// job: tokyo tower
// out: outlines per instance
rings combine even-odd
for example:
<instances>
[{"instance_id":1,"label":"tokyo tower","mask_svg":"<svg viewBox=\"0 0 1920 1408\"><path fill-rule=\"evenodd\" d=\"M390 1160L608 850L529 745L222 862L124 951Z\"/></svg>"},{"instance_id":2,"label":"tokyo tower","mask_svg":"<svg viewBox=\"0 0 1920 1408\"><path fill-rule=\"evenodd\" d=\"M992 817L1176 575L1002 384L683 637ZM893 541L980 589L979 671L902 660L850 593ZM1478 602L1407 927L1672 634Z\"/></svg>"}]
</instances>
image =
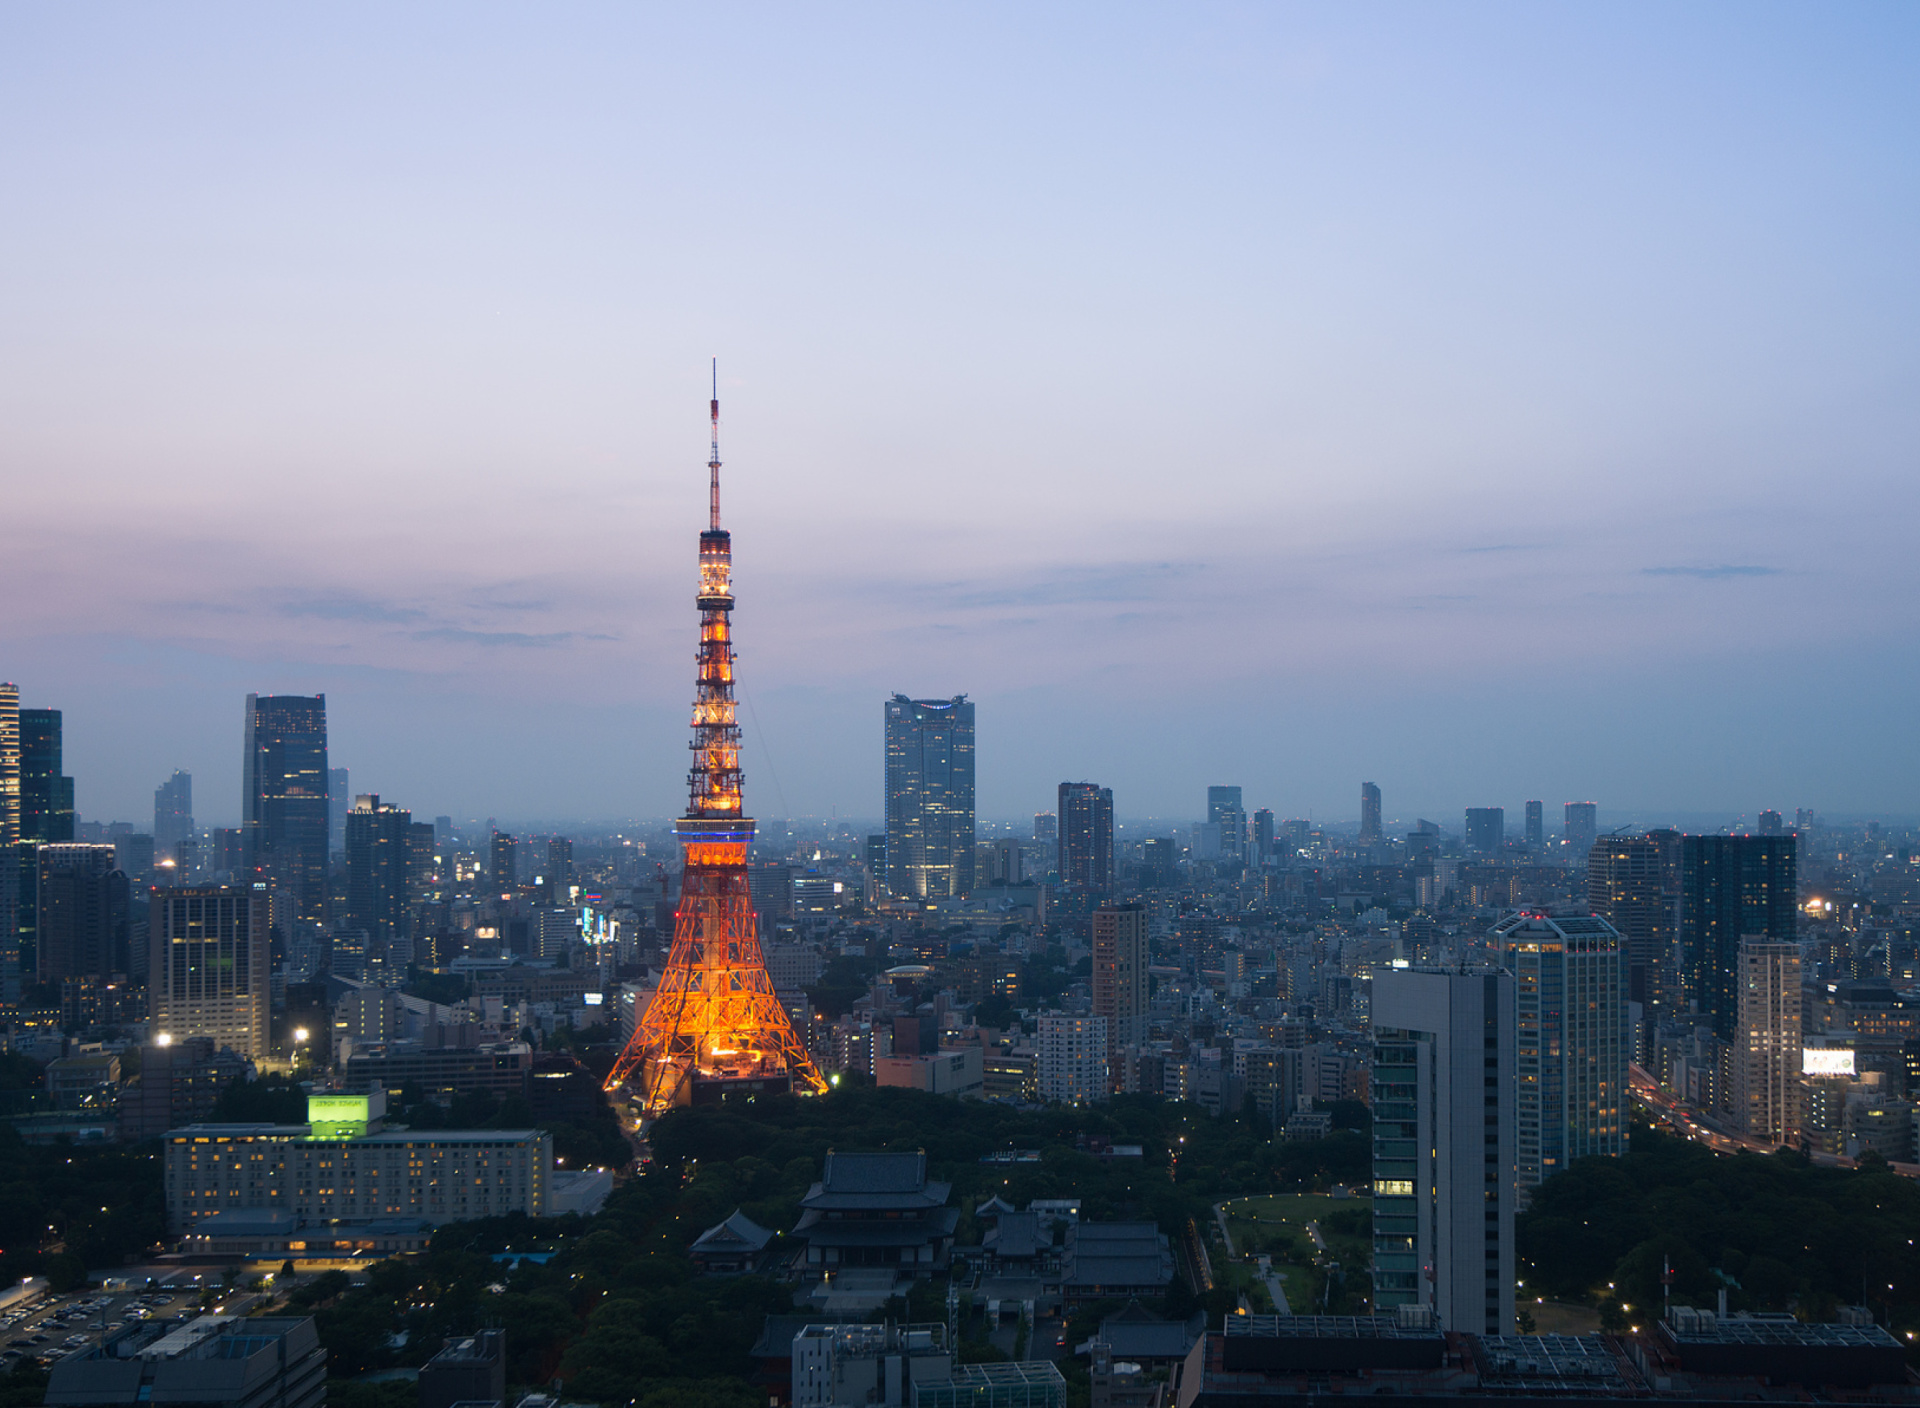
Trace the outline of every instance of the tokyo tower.
<instances>
[{"instance_id":1,"label":"tokyo tower","mask_svg":"<svg viewBox=\"0 0 1920 1408\"><path fill-rule=\"evenodd\" d=\"M747 860L755 823L744 814L730 621L732 607L730 535L721 528L716 359L713 396L709 528L699 536L700 641L688 812L674 825L685 859L671 952L656 993L604 1085L608 1092L633 1084L645 1119L678 1105L717 1102L731 1093L822 1092L825 1082L794 1030L767 974L749 889Z\"/></svg>"}]
</instances>

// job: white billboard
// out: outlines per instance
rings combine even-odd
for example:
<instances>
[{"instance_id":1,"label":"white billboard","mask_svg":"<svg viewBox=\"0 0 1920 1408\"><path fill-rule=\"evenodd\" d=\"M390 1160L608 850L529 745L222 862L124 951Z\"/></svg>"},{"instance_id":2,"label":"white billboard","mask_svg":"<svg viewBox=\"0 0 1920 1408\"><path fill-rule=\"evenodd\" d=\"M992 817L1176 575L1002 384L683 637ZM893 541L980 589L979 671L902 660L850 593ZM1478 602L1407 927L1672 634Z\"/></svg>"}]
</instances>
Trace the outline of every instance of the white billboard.
<instances>
[{"instance_id":1,"label":"white billboard","mask_svg":"<svg viewBox=\"0 0 1920 1408\"><path fill-rule=\"evenodd\" d=\"M1825 1076L1841 1075L1850 1077L1855 1075L1855 1052L1849 1048L1810 1048L1803 1048L1803 1074Z\"/></svg>"}]
</instances>

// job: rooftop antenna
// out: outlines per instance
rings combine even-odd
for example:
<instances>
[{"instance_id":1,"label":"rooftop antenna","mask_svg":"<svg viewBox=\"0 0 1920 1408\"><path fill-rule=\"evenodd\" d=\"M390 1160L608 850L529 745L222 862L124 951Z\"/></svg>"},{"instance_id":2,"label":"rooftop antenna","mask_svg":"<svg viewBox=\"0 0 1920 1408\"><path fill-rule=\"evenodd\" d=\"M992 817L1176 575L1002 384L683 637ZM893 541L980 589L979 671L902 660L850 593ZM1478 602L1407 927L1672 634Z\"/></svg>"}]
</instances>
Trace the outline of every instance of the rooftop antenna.
<instances>
[{"instance_id":1,"label":"rooftop antenna","mask_svg":"<svg viewBox=\"0 0 1920 1408\"><path fill-rule=\"evenodd\" d=\"M712 360L712 398L710 403L712 431L710 463L710 531L718 531L720 527L720 484L719 473L721 465L718 449L719 402L717 396L717 355Z\"/></svg>"}]
</instances>

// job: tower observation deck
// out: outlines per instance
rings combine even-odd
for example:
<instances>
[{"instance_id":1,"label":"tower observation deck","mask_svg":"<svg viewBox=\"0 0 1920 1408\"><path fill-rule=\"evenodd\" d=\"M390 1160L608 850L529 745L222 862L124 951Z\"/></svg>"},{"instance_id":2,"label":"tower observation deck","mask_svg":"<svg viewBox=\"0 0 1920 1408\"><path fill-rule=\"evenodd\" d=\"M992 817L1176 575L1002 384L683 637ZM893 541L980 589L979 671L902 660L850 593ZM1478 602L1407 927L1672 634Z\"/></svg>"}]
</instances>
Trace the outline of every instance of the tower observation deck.
<instances>
[{"instance_id":1,"label":"tower observation deck","mask_svg":"<svg viewBox=\"0 0 1920 1408\"><path fill-rule=\"evenodd\" d=\"M629 1085L648 1119L676 1105L717 1102L731 1093L823 1092L827 1085L794 1030L767 974L749 889L747 862L755 823L744 814L730 616L732 607L730 535L721 527L717 378L711 407L710 522L699 543L700 637L687 813L674 826L685 857L672 946L658 989L604 1085L609 1093Z\"/></svg>"}]
</instances>

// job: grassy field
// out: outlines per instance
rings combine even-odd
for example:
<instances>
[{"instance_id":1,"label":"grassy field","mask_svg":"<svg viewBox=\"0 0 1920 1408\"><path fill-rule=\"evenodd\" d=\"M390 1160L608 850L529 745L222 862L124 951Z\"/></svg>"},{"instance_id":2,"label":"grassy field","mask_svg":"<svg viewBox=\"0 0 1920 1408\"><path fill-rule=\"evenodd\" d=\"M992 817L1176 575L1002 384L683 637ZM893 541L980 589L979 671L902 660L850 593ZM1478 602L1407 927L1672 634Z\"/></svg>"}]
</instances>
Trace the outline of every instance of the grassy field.
<instances>
[{"instance_id":1,"label":"grassy field","mask_svg":"<svg viewBox=\"0 0 1920 1408\"><path fill-rule=\"evenodd\" d=\"M1325 1263L1337 1260L1345 1277L1343 1286L1336 1285L1334 1300L1347 1302L1341 1309L1357 1308L1350 1303L1370 1290L1367 1274L1371 1256L1370 1200L1365 1197L1334 1198L1327 1194L1276 1194L1230 1200L1223 1205L1236 1251L1245 1256L1271 1254L1275 1270L1287 1272L1282 1286L1295 1313L1306 1313L1327 1305ZM1316 1222L1327 1246L1324 1253L1314 1246L1307 1228Z\"/></svg>"},{"instance_id":2,"label":"grassy field","mask_svg":"<svg viewBox=\"0 0 1920 1408\"><path fill-rule=\"evenodd\" d=\"M1599 1331L1600 1319L1598 1310L1592 1307L1552 1301L1543 1302L1530 1298L1522 1298L1516 1308L1532 1314L1537 1334L1593 1335Z\"/></svg>"}]
</instances>

